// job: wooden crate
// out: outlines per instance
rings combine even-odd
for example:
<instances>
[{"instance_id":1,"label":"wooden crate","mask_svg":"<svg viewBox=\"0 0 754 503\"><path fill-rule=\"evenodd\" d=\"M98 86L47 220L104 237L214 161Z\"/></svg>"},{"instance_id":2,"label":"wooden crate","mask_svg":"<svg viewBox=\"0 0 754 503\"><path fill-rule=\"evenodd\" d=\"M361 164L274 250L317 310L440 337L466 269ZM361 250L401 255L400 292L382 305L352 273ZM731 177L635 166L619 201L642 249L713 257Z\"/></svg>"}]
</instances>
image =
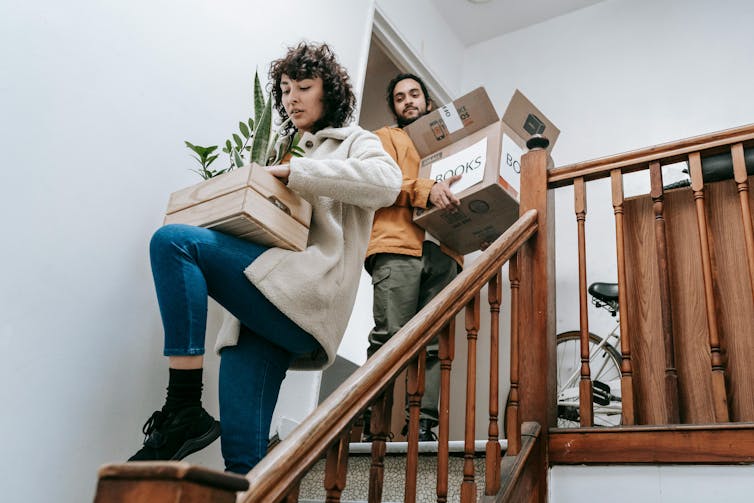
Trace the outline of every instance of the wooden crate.
<instances>
[{"instance_id":1,"label":"wooden crate","mask_svg":"<svg viewBox=\"0 0 754 503\"><path fill-rule=\"evenodd\" d=\"M300 251L306 248L312 209L310 204L260 166L253 164L226 173L173 193L170 197L164 223L183 223L213 229L264 245Z\"/></svg>"}]
</instances>

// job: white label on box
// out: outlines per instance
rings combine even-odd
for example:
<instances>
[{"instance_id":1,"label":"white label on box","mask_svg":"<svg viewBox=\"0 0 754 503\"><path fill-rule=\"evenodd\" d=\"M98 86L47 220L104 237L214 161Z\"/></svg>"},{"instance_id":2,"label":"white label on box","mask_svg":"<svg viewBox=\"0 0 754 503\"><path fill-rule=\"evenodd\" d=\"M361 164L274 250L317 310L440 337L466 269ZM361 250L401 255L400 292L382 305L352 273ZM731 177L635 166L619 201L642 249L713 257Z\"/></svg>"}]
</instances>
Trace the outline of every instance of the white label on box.
<instances>
[{"instance_id":1,"label":"white label on box","mask_svg":"<svg viewBox=\"0 0 754 503\"><path fill-rule=\"evenodd\" d=\"M463 124L461 119L457 111L452 103L440 107L439 111L441 116L446 125L447 129L451 134L463 128Z\"/></svg>"},{"instance_id":2,"label":"white label on box","mask_svg":"<svg viewBox=\"0 0 754 503\"><path fill-rule=\"evenodd\" d=\"M450 186L452 193L456 194L465 189L481 181L482 181L486 164L487 139L486 137L478 142L452 155L433 163L430 169L430 178L438 182L441 182L455 175L460 175L462 178Z\"/></svg>"},{"instance_id":3,"label":"white label on box","mask_svg":"<svg viewBox=\"0 0 754 503\"><path fill-rule=\"evenodd\" d=\"M518 146L514 140L503 132L501 162L499 175L507 182L518 192L520 192L520 183L521 157L524 153L523 149Z\"/></svg>"}]
</instances>

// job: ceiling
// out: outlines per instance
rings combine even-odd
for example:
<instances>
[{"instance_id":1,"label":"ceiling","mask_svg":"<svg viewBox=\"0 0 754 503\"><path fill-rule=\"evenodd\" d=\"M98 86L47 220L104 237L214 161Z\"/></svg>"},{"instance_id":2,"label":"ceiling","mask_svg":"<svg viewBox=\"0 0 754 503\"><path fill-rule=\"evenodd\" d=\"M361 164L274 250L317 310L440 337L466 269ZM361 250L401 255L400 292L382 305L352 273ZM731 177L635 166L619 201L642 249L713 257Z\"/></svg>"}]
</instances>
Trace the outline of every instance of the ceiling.
<instances>
[{"instance_id":1,"label":"ceiling","mask_svg":"<svg viewBox=\"0 0 754 503\"><path fill-rule=\"evenodd\" d=\"M605 0L491 0L486 3L473 3L468 0L430 0L446 21L454 30L456 36L467 46L471 45L551 19L582 8L591 6Z\"/></svg>"}]
</instances>

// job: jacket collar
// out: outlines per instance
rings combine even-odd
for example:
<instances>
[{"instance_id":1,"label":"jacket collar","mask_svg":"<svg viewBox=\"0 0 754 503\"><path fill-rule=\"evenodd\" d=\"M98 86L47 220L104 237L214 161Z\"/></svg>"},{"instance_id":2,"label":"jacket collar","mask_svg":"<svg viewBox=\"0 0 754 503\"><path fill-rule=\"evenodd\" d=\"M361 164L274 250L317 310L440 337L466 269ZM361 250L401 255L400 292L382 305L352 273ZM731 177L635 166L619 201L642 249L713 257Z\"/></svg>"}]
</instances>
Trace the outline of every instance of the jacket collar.
<instances>
[{"instance_id":1,"label":"jacket collar","mask_svg":"<svg viewBox=\"0 0 754 503\"><path fill-rule=\"evenodd\" d=\"M322 140L327 139L344 140L350 136L355 131L360 127L353 125L339 128L328 127L319 131L315 134L305 133L302 136L302 141L311 138Z\"/></svg>"}]
</instances>

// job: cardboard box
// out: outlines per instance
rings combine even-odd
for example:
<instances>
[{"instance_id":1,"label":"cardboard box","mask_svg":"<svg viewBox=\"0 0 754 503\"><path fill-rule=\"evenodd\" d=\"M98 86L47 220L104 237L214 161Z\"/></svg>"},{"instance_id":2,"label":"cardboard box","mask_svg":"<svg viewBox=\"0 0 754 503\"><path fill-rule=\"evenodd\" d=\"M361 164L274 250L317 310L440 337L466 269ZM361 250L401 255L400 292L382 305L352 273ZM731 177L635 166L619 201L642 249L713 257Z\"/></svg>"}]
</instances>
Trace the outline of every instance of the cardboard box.
<instances>
[{"instance_id":1,"label":"cardboard box","mask_svg":"<svg viewBox=\"0 0 754 503\"><path fill-rule=\"evenodd\" d=\"M556 127L517 90L501 122L484 88L480 87L449 104L438 108L405 128L421 156L420 177L441 181L459 173L463 177L451 186L451 190L461 201L460 208L452 213L435 208L415 209L414 221L446 245L460 253L465 254L479 249L483 243L495 241L518 217L520 157L525 150L525 142L533 134L546 134L551 141L548 150L552 148L559 133Z\"/></svg>"},{"instance_id":2,"label":"cardboard box","mask_svg":"<svg viewBox=\"0 0 754 503\"><path fill-rule=\"evenodd\" d=\"M503 131L500 176L508 182L516 191L520 193L520 157L527 151L526 142L533 134L541 134L551 141L546 151L551 152L560 134L560 130L518 90L515 91L503 116L501 126Z\"/></svg>"},{"instance_id":3,"label":"cardboard box","mask_svg":"<svg viewBox=\"0 0 754 503\"><path fill-rule=\"evenodd\" d=\"M217 230L264 245L300 251L306 248L312 209L310 204L259 165L252 164L226 173L173 193L170 197L164 223L183 223Z\"/></svg>"}]
</instances>

